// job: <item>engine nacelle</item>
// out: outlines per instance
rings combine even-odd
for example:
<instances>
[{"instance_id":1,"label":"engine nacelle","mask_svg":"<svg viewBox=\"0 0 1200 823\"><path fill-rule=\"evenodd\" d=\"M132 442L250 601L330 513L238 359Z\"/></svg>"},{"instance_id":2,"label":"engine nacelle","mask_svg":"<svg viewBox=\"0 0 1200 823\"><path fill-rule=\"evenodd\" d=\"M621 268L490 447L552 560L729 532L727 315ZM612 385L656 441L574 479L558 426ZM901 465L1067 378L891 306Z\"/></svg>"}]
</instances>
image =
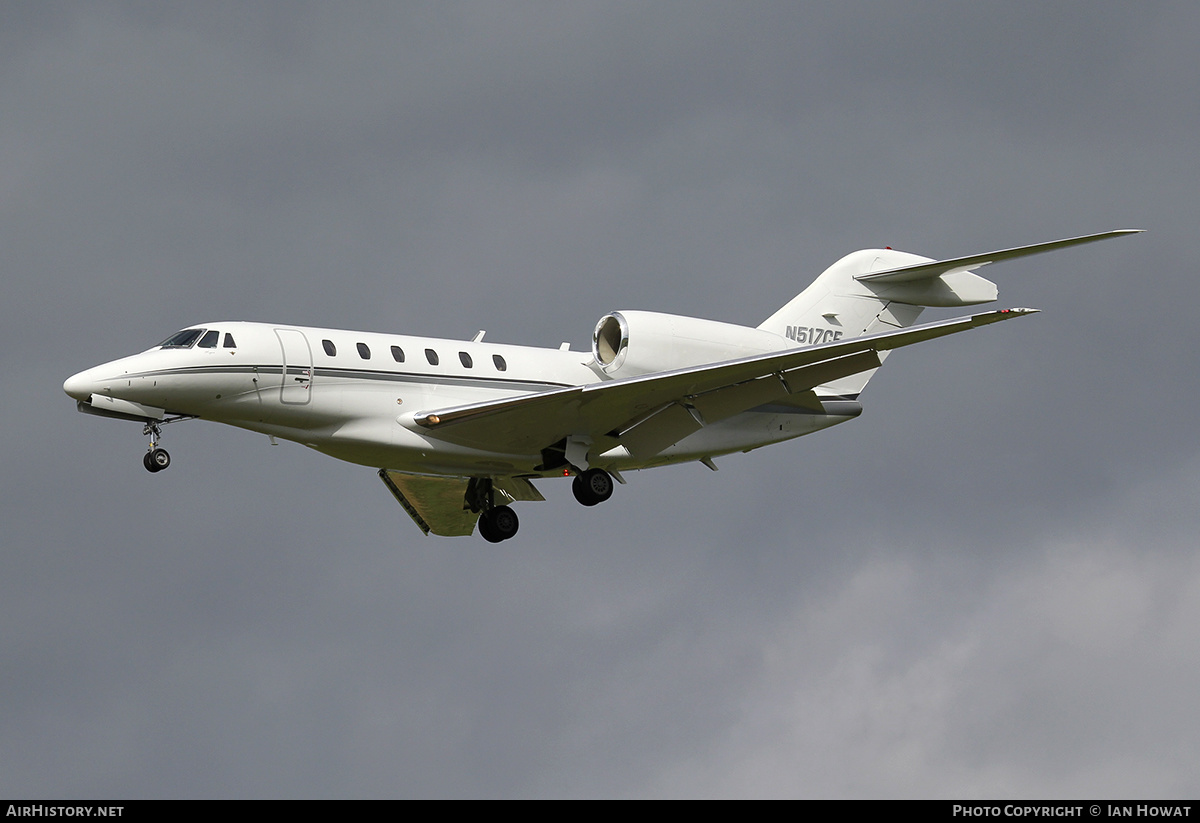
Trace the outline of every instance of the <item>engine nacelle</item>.
<instances>
[{"instance_id":1,"label":"engine nacelle","mask_svg":"<svg viewBox=\"0 0 1200 823\"><path fill-rule=\"evenodd\" d=\"M644 311L625 311L608 314L599 321L593 333L593 354L596 361L608 375L626 377L735 359L787 348L787 341L773 333L742 326L697 318Z\"/></svg>"}]
</instances>

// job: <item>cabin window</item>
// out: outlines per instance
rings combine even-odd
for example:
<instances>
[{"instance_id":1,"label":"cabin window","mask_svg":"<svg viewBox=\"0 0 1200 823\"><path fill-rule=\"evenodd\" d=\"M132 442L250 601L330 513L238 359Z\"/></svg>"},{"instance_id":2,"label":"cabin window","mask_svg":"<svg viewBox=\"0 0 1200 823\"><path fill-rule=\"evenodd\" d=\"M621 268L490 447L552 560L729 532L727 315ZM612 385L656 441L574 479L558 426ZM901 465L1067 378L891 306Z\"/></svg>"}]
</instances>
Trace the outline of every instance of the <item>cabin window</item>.
<instances>
[{"instance_id":1,"label":"cabin window","mask_svg":"<svg viewBox=\"0 0 1200 823\"><path fill-rule=\"evenodd\" d=\"M186 329L171 336L160 344L160 348L188 348L192 346L200 336L204 333L204 329Z\"/></svg>"},{"instance_id":2,"label":"cabin window","mask_svg":"<svg viewBox=\"0 0 1200 823\"><path fill-rule=\"evenodd\" d=\"M403 349L401 347L393 345L390 350L394 360L399 363L405 362L405 357Z\"/></svg>"},{"instance_id":3,"label":"cabin window","mask_svg":"<svg viewBox=\"0 0 1200 823\"><path fill-rule=\"evenodd\" d=\"M466 352L459 352L459 357L460 361L464 368L472 368L473 364L471 356Z\"/></svg>"},{"instance_id":4,"label":"cabin window","mask_svg":"<svg viewBox=\"0 0 1200 823\"><path fill-rule=\"evenodd\" d=\"M333 342L327 338L322 341L322 346L326 354L331 357L336 356L336 348Z\"/></svg>"},{"instance_id":5,"label":"cabin window","mask_svg":"<svg viewBox=\"0 0 1200 823\"><path fill-rule=\"evenodd\" d=\"M439 363L439 358L437 353L432 349L425 349L425 354L428 361L430 365L437 366Z\"/></svg>"},{"instance_id":6,"label":"cabin window","mask_svg":"<svg viewBox=\"0 0 1200 823\"><path fill-rule=\"evenodd\" d=\"M495 354L492 358L496 369L501 372L506 371L507 366L505 360L501 355Z\"/></svg>"},{"instance_id":7,"label":"cabin window","mask_svg":"<svg viewBox=\"0 0 1200 823\"><path fill-rule=\"evenodd\" d=\"M369 348L365 343L359 342L356 345L359 356L365 360L369 360L371 356Z\"/></svg>"},{"instance_id":8,"label":"cabin window","mask_svg":"<svg viewBox=\"0 0 1200 823\"><path fill-rule=\"evenodd\" d=\"M236 344L233 337L229 332L224 335L224 340L223 347L229 349L236 348Z\"/></svg>"},{"instance_id":9,"label":"cabin window","mask_svg":"<svg viewBox=\"0 0 1200 823\"><path fill-rule=\"evenodd\" d=\"M219 332L216 330L210 330L205 333L199 342L197 347L204 348L216 348L218 344Z\"/></svg>"}]
</instances>

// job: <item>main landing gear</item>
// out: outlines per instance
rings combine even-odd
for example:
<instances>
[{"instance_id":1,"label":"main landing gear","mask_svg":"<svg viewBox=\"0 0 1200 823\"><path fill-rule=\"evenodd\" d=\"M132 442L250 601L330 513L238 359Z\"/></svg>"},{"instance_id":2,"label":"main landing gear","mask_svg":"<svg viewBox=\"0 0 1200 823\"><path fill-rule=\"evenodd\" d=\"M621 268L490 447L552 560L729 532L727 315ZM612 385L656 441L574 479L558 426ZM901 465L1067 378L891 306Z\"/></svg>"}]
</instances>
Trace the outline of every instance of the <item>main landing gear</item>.
<instances>
[{"instance_id":1,"label":"main landing gear","mask_svg":"<svg viewBox=\"0 0 1200 823\"><path fill-rule=\"evenodd\" d=\"M490 478L472 478L468 484L465 497L466 505L474 512L481 512L477 523L479 532L488 542L498 543L515 536L519 528L519 519L513 509L506 505L495 506L495 488Z\"/></svg>"},{"instance_id":2,"label":"main landing gear","mask_svg":"<svg viewBox=\"0 0 1200 823\"><path fill-rule=\"evenodd\" d=\"M157 422L147 422L142 433L151 437L148 450L143 459L143 465L149 472L156 473L169 467L171 462L170 454L164 449L158 446L158 440L161 434L161 429Z\"/></svg>"},{"instance_id":3,"label":"main landing gear","mask_svg":"<svg viewBox=\"0 0 1200 823\"><path fill-rule=\"evenodd\" d=\"M586 506L594 506L609 499L612 495L614 490L614 481L611 475L602 469L596 468L591 468L575 476L572 485L572 490L575 497L580 503Z\"/></svg>"}]
</instances>

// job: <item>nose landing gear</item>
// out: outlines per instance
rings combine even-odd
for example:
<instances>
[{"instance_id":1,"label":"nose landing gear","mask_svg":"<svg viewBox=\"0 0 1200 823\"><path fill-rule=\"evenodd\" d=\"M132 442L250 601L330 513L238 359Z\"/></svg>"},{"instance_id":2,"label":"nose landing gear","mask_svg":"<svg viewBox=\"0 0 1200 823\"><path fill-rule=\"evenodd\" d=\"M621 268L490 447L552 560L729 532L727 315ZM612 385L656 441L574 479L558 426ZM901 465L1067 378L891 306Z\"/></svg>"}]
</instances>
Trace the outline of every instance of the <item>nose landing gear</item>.
<instances>
[{"instance_id":1,"label":"nose landing gear","mask_svg":"<svg viewBox=\"0 0 1200 823\"><path fill-rule=\"evenodd\" d=\"M166 469L170 464L171 459L168 452L164 449L158 448L147 452L144 456L143 463L146 469L153 473Z\"/></svg>"},{"instance_id":2,"label":"nose landing gear","mask_svg":"<svg viewBox=\"0 0 1200 823\"><path fill-rule=\"evenodd\" d=\"M158 440L161 434L161 429L157 422L147 422L142 433L150 437L150 442L147 453L143 456L143 465L149 472L156 473L169 467L171 460L169 453L165 449L158 447Z\"/></svg>"}]
</instances>

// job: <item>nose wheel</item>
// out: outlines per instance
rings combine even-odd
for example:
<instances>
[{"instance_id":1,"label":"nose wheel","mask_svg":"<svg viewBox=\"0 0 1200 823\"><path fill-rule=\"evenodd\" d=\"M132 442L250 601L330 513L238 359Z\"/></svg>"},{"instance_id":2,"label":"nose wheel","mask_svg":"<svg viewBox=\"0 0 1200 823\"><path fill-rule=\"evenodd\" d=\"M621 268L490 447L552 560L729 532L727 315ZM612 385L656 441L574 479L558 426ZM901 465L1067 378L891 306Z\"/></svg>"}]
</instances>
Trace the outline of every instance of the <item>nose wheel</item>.
<instances>
[{"instance_id":1,"label":"nose wheel","mask_svg":"<svg viewBox=\"0 0 1200 823\"><path fill-rule=\"evenodd\" d=\"M157 423L152 422L145 425L143 433L151 438L148 450L143 459L143 466L152 473L156 473L169 467L171 462L170 454L158 445L158 441L161 434L161 429Z\"/></svg>"},{"instance_id":2,"label":"nose wheel","mask_svg":"<svg viewBox=\"0 0 1200 823\"><path fill-rule=\"evenodd\" d=\"M165 449L159 448L155 448L145 454L143 459L143 463L146 469L153 473L161 471L169 467L171 460L169 453Z\"/></svg>"}]
</instances>

